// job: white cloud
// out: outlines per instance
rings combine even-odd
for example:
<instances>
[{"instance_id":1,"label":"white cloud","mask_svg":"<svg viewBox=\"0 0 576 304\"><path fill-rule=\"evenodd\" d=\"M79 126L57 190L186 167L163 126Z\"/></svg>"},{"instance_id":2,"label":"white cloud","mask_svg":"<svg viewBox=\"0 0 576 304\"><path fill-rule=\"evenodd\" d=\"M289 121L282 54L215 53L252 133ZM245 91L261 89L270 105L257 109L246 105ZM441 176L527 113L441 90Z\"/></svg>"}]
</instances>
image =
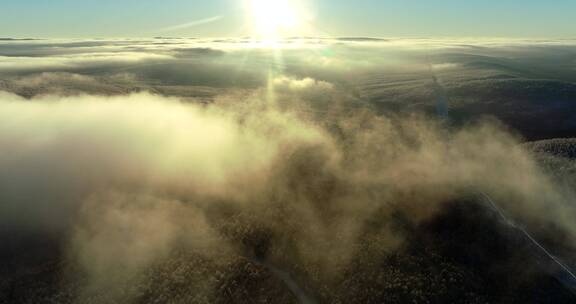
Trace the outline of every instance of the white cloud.
<instances>
[{"instance_id":1,"label":"white cloud","mask_svg":"<svg viewBox=\"0 0 576 304\"><path fill-rule=\"evenodd\" d=\"M334 85L328 82L322 81L307 77L301 79L297 79L284 76L280 76L273 79L273 83L276 88L280 90L296 91L296 92L300 91L315 90L328 91L333 89Z\"/></svg>"},{"instance_id":2,"label":"white cloud","mask_svg":"<svg viewBox=\"0 0 576 304\"><path fill-rule=\"evenodd\" d=\"M138 52L112 52L108 53L104 52L99 53L85 54L77 54L62 56L34 57L12 57L0 56L0 71L7 72L30 71L42 71L54 69L68 69L87 68L105 65L103 66L122 64L129 64L143 62L147 60L169 60L173 58L168 55Z\"/></svg>"}]
</instances>

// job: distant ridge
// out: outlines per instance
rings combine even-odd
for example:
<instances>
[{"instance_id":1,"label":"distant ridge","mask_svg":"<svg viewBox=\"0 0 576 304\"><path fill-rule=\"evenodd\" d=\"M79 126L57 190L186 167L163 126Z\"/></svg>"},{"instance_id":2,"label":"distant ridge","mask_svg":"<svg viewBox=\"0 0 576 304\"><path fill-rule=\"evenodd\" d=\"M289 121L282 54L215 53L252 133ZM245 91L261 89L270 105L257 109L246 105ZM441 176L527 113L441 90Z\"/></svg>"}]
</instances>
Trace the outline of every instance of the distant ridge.
<instances>
[{"instance_id":1,"label":"distant ridge","mask_svg":"<svg viewBox=\"0 0 576 304\"><path fill-rule=\"evenodd\" d=\"M26 41L39 40L41 39L27 38L4 38L0 37L0 41Z\"/></svg>"},{"instance_id":2,"label":"distant ridge","mask_svg":"<svg viewBox=\"0 0 576 304\"><path fill-rule=\"evenodd\" d=\"M177 37L161 36L156 36L158 37L154 37L154 39L159 39L168 40L172 39L179 40L185 39L192 40L198 39L194 37Z\"/></svg>"},{"instance_id":3,"label":"distant ridge","mask_svg":"<svg viewBox=\"0 0 576 304\"><path fill-rule=\"evenodd\" d=\"M336 40L345 41L389 41L389 39L378 38L364 37L339 37L341 38L336 38Z\"/></svg>"}]
</instances>

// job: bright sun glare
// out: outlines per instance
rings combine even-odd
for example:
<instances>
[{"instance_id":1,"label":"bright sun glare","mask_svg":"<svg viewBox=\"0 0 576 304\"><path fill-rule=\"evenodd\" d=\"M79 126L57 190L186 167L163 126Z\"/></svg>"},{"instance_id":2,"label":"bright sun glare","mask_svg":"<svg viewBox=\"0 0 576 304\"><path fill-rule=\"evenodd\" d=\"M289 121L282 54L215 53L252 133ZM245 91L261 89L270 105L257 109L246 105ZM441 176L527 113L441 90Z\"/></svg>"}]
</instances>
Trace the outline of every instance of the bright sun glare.
<instances>
[{"instance_id":1,"label":"bright sun glare","mask_svg":"<svg viewBox=\"0 0 576 304\"><path fill-rule=\"evenodd\" d=\"M252 26L253 33L258 39L273 40L285 35L291 35L298 34L298 30L302 28L304 24L304 16L302 7L298 0L248 0L248 10Z\"/></svg>"}]
</instances>

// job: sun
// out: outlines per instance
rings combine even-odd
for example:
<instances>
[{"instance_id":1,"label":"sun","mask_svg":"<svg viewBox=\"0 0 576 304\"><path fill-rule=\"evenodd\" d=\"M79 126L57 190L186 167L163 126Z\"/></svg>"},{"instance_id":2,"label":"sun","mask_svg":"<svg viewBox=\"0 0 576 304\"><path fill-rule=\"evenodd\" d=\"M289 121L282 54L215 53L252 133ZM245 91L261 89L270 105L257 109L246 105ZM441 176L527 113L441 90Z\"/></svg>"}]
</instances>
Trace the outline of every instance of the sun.
<instances>
[{"instance_id":1,"label":"sun","mask_svg":"<svg viewBox=\"0 0 576 304\"><path fill-rule=\"evenodd\" d=\"M301 3L297 0L247 0L247 7L253 35L260 39L271 40L277 39L287 35L295 35L304 26L305 20Z\"/></svg>"}]
</instances>

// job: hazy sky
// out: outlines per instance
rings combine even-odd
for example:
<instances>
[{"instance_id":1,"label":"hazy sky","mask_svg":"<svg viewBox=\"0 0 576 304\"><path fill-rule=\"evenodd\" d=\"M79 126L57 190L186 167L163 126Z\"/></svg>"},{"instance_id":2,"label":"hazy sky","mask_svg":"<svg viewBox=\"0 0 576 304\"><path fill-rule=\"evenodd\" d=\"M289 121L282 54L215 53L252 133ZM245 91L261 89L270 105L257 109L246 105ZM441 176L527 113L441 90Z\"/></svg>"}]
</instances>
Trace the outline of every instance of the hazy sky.
<instances>
[{"instance_id":1,"label":"hazy sky","mask_svg":"<svg viewBox=\"0 0 576 304\"><path fill-rule=\"evenodd\" d=\"M315 16L313 26L319 34L330 36L470 36L548 37L576 37L576 0L485 0L480 1L458 0L301 0L310 2ZM228 37L246 34L246 0L0 0L0 37L136 37L163 36ZM169 31L165 29L204 19L206 23Z\"/></svg>"}]
</instances>

